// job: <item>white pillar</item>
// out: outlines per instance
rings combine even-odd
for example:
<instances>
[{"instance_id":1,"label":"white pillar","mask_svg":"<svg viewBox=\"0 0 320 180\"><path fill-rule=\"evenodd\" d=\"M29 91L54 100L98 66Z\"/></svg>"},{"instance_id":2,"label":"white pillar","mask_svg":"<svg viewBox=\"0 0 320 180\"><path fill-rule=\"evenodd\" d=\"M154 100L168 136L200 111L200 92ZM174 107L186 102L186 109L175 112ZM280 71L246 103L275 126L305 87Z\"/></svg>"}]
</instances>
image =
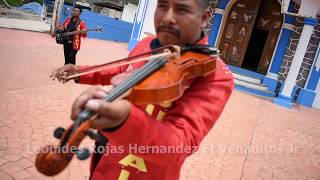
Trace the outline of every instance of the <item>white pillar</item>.
<instances>
[{"instance_id":1,"label":"white pillar","mask_svg":"<svg viewBox=\"0 0 320 180\"><path fill-rule=\"evenodd\" d=\"M50 32L51 35L54 36L56 28L59 23L64 3L64 0L55 0L55 3L53 12L51 25Z\"/></svg>"},{"instance_id":2,"label":"white pillar","mask_svg":"<svg viewBox=\"0 0 320 180\"><path fill-rule=\"evenodd\" d=\"M318 84L316 90L316 95L313 103L313 107L320 109L320 81L319 79Z\"/></svg>"},{"instance_id":3,"label":"white pillar","mask_svg":"<svg viewBox=\"0 0 320 180\"><path fill-rule=\"evenodd\" d=\"M309 41L312 35L314 27L317 23L317 20L312 18L306 18L305 17L303 30L297 47L291 66L282 91L281 94L282 95L286 97L291 97L292 92L294 87L296 83L296 80L298 76L304 57L308 47Z\"/></svg>"},{"instance_id":4,"label":"white pillar","mask_svg":"<svg viewBox=\"0 0 320 180\"><path fill-rule=\"evenodd\" d=\"M130 50L142 39L151 34L155 34L154 23L154 15L157 4L157 0L141 0L139 1L138 10L135 19L134 18L133 29L132 34L128 45L128 49Z\"/></svg>"},{"instance_id":5,"label":"white pillar","mask_svg":"<svg viewBox=\"0 0 320 180\"><path fill-rule=\"evenodd\" d=\"M146 16L145 16L143 25L140 36L140 40L141 40L151 34L157 34L155 33L154 22L154 15L156 8L157 5L157 1L153 0L152 1L148 1L148 5L146 11Z\"/></svg>"},{"instance_id":6,"label":"white pillar","mask_svg":"<svg viewBox=\"0 0 320 180\"><path fill-rule=\"evenodd\" d=\"M43 20L47 19L46 18L47 9L45 4L44 2L42 8L41 19Z\"/></svg>"}]
</instances>

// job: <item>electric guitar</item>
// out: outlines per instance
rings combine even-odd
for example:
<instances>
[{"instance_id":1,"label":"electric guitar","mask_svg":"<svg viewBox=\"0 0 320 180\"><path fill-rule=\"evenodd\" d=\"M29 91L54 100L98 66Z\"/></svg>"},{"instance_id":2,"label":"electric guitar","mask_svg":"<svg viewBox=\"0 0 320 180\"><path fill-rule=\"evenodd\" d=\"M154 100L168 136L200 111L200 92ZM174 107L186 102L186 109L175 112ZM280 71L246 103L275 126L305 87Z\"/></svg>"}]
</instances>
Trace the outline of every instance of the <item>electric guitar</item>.
<instances>
[{"instance_id":1,"label":"electric guitar","mask_svg":"<svg viewBox=\"0 0 320 180\"><path fill-rule=\"evenodd\" d=\"M102 31L103 27L98 26L95 28L89 29L82 31L84 30L77 31L67 32L64 30L58 28L56 31L55 35L56 37L56 43L59 44L64 44L64 42L68 40L68 37L78 33L85 33L91 31L103 32Z\"/></svg>"}]
</instances>

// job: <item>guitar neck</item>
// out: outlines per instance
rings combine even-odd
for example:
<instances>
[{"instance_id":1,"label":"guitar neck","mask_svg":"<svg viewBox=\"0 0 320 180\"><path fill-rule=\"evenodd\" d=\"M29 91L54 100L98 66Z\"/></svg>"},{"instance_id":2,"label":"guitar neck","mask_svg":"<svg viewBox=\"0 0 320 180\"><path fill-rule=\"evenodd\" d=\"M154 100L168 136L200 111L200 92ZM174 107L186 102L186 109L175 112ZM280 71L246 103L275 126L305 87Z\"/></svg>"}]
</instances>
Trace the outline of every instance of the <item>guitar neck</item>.
<instances>
[{"instance_id":1,"label":"guitar neck","mask_svg":"<svg viewBox=\"0 0 320 180\"><path fill-rule=\"evenodd\" d=\"M77 33L85 33L90 31L94 31L97 29L90 29L86 30L82 31L84 30L77 31L67 32L63 35L65 36L68 36L73 35Z\"/></svg>"}]
</instances>

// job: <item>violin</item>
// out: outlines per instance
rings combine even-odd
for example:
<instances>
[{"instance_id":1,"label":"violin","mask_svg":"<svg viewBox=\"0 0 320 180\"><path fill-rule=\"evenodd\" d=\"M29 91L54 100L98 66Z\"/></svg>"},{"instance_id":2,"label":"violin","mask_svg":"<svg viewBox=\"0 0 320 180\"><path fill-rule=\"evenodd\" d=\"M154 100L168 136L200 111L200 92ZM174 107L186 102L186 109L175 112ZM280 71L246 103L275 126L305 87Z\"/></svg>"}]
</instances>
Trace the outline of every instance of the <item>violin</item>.
<instances>
[{"instance_id":1,"label":"violin","mask_svg":"<svg viewBox=\"0 0 320 180\"><path fill-rule=\"evenodd\" d=\"M109 94L103 99L107 102L112 102L125 96L128 100L137 105L158 104L173 102L182 96L184 92L190 85L190 81L197 77L205 76L215 71L216 67L216 62L219 51L215 48L205 45L187 46L180 47L176 46L171 46L161 49L162 55L157 54L149 57L149 60L141 67L128 76L125 80L121 80ZM90 157L89 149L78 149L79 146L83 139L88 135L90 138L105 144L107 139L93 130L91 124L97 116L92 110L84 109L78 116L72 125L66 130L62 128L57 128L54 132L54 136L60 140L59 146L48 145L42 148L36 157L35 163L37 170L45 175L50 176L56 175L64 170L72 159L75 154L79 160L84 160ZM115 76L116 81L120 77Z\"/></svg>"}]
</instances>

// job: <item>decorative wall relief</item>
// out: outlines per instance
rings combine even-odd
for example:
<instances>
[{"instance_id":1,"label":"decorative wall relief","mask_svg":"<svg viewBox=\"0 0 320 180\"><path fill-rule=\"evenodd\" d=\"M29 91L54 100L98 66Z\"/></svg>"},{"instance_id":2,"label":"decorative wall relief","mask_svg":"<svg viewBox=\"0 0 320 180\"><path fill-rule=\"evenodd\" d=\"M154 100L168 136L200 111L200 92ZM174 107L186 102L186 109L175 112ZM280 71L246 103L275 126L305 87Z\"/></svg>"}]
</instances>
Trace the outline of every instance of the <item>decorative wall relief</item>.
<instances>
[{"instance_id":1,"label":"decorative wall relief","mask_svg":"<svg viewBox=\"0 0 320 180\"><path fill-rule=\"evenodd\" d=\"M228 43L224 43L223 46L222 51L221 52L223 60L225 58L227 58L227 56L229 48L229 44Z\"/></svg>"},{"instance_id":2,"label":"decorative wall relief","mask_svg":"<svg viewBox=\"0 0 320 180\"><path fill-rule=\"evenodd\" d=\"M228 26L227 31L225 38L230 39L232 39L234 33L235 27L236 26L232 23Z\"/></svg>"},{"instance_id":3,"label":"decorative wall relief","mask_svg":"<svg viewBox=\"0 0 320 180\"><path fill-rule=\"evenodd\" d=\"M242 42L244 41L245 36L246 32L246 28L244 27L242 27L239 32L237 38L237 42L241 43Z\"/></svg>"},{"instance_id":4,"label":"decorative wall relief","mask_svg":"<svg viewBox=\"0 0 320 180\"><path fill-rule=\"evenodd\" d=\"M249 23L250 20L252 19L253 15L248 14L244 13L243 15L244 19L244 22Z\"/></svg>"},{"instance_id":5,"label":"decorative wall relief","mask_svg":"<svg viewBox=\"0 0 320 180\"><path fill-rule=\"evenodd\" d=\"M238 13L234 11L233 10L230 16L232 19L236 20L237 19Z\"/></svg>"},{"instance_id":6,"label":"decorative wall relief","mask_svg":"<svg viewBox=\"0 0 320 180\"><path fill-rule=\"evenodd\" d=\"M246 6L245 4L237 3L236 7L243 8L247 7Z\"/></svg>"},{"instance_id":7,"label":"decorative wall relief","mask_svg":"<svg viewBox=\"0 0 320 180\"><path fill-rule=\"evenodd\" d=\"M231 50L230 60L234 62L238 62L240 59L240 54L237 47L235 46L233 46Z\"/></svg>"},{"instance_id":8,"label":"decorative wall relief","mask_svg":"<svg viewBox=\"0 0 320 180\"><path fill-rule=\"evenodd\" d=\"M260 22L262 27L266 27L266 26L270 21L271 20L267 19L266 20L262 18L261 17L261 21Z\"/></svg>"}]
</instances>

